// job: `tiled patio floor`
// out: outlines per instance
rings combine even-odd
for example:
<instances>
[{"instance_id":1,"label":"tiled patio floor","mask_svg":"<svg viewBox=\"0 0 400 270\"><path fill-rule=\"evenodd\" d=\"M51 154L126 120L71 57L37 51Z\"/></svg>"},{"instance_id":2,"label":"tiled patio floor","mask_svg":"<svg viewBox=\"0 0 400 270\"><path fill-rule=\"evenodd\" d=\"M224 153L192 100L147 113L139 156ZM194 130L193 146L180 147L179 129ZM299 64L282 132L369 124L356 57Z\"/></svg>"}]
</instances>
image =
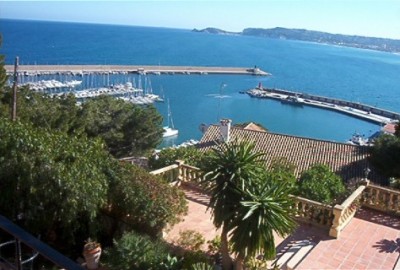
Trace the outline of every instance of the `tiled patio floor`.
<instances>
[{"instance_id":1,"label":"tiled patio floor","mask_svg":"<svg viewBox=\"0 0 400 270\"><path fill-rule=\"evenodd\" d=\"M296 269L386 269L390 270L393 269L400 254L400 219L386 215L376 211L361 209L354 218L342 232L339 239L322 240L300 264Z\"/></svg>"},{"instance_id":2,"label":"tiled patio floor","mask_svg":"<svg viewBox=\"0 0 400 270\"><path fill-rule=\"evenodd\" d=\"M214 239L216 235L219 235L219 233L215 228L212 222L210 213L207 209L207 205L209 200L207 196L193 190L188 189L184 189L188 204L188 215L184 217L183 216L184 220L174 226L171 230L167 232L167 236L164 238L169 242L175 242L179 237L179 232L187 230L194 230L202 234L206 240L206 241ZM207 244L202 247L206 249Z\"/></svg>"}]
</instances>

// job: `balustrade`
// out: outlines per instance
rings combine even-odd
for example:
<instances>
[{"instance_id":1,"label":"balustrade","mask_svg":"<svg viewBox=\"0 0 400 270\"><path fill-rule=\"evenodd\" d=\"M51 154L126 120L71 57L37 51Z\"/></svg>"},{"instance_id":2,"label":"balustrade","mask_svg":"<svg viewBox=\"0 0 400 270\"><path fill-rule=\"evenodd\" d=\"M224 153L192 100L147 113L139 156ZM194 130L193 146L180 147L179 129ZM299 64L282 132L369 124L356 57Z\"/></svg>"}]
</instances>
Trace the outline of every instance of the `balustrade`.
<instances>
[{"instance_id":1,"label":"balustrade","mask_svg":"<svg viewBox=\"0 0 400 270\"><path fill-rule=\"evenodd\" d=\"M360 185L341 205L337 205L333 208L333 212L334 218L332 224L332 226L330 230L329 235L336 238L339 238L340 233L343 229L351 220L354 216L358 208L361 206L360 201L362 194L366 187L366 185Z\"/></svg>"},{"instance_id":2,"label":"balustrade","mask_svg":"<svg viewBox=\"0 0 400 270\"><path fill-rule=\"evenodd\" d=\"M305 222L319 226L330 228L332 224L333 215L332 210L332 206L327 205L317 202L304 198L296 196L291 196L294 201L294 206L295 218L300 221Z\"/></svg>"},{"instance_id":3,"label":"balustrade","mask_svg":"<svg viewBox=\"0 0 400 270\"><path fill-rule=\"evenodd\" d=\"M400 215L400 191L382 187L376 185L370 184L366 189L362 197L362 205L370 208L394 214Z\"/></svg>"}]
</instances>

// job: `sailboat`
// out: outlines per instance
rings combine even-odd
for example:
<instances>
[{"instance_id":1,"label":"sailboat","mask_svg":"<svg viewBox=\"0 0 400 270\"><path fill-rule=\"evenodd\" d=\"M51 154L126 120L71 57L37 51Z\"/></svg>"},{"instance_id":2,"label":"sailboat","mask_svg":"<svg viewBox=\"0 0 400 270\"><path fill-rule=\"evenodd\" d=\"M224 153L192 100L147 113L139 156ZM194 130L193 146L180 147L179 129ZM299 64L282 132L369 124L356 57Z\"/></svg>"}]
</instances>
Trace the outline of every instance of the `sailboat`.
<instances>
[{"instance_id":1,"label":"sailboat","mask_svg":"<svg viewBox=\"0 0 400 270\"><path fill-rule=\"evenodd\" d=\"M178 130L174 128L173 120L172 118L172 114L170 108L169 99L168 102L168 115L167 117L168 125L162 128L164 129L163 138L168 137L170 137L178 135Z\"/></svg>"}]
</instances>

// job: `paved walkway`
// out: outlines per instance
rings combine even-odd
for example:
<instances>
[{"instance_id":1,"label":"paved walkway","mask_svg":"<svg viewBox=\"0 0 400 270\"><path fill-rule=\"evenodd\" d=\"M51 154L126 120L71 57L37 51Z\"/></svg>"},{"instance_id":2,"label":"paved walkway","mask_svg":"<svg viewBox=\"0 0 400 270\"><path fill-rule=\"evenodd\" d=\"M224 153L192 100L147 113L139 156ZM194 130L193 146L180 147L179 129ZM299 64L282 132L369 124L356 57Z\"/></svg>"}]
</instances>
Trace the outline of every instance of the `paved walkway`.
<instances>
[{"instance_id":1,"label":"paved walkway","mask_svg":"<svg viewBox=\"0 0 400 270\"><path fill-rule=\"evenodd\" d=\"M193 230L198 232L202 234L206 241L214 239L217 235L221 234L215 229L211 219L211 215L209 211L207 211L207 207L209 200L208 196L194 190L184 188L185 195L187 199L188 205L188 215L185 216L181 222L175 225L172 229L168 231L165 237L166 240L173 243L177 241L179 237L180 232L187 230ZM203 250L207 250L207 244L203 244Z\"/></svg>"}]
</instances>

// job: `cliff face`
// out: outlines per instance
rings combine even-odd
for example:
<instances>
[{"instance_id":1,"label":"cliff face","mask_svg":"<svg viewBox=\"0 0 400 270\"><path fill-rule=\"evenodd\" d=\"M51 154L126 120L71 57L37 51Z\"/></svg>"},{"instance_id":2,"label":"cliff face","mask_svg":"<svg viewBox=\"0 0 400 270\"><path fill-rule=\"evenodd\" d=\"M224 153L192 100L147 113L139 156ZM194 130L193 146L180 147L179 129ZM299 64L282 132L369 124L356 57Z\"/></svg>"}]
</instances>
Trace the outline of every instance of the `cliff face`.
<instances>
[{"instance_id":1,"label":"cliff face","mask_svg":"<svg viewBox=\"0 0 400 270\"><path fill-rule=\"evenodd\" d=\"M193 30L199 32L203 32L215 34L232 34L250 36L258 36L277 39L284 39L297 40L344 46L376 50L390 52L400 52L400 40L359 36L351 35L332 34L324 32L307 30L305 29L290 29L278 27L270 29L254 28L247 28L239 33L228 32L217 28L208 28L201 30Z\"/></svg>"}]
</instances>

